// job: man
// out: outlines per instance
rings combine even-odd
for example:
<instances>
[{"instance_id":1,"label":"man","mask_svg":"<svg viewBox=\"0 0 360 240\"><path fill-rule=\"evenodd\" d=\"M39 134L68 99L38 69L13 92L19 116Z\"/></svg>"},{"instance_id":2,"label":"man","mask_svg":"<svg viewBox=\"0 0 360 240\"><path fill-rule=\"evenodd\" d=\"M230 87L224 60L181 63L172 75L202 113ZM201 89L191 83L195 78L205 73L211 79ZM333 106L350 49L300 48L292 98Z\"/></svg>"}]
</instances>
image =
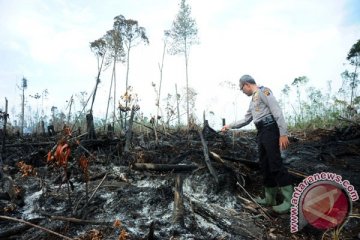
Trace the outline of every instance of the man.
<instances>
[{"instance_id":1,"label":"man","mask_svg":"<svg viewBox=\"0 0 360 240\"><path fill-rule=\"evenodd\" d=\"M260 204L267 206L271 206L274 211L281 214L289 212L293 190L290 176L286 169L283 165L281 157L280 149L287 149L289 142L287 135L287 127L281 110L278 103L270 89L257 86L255 80L249 75L245 75L240 78L240 89L245 95L253 97L248 110L243 120L224 126L221 131L226 131L230 129L240 128L254 121L256 127L258 131L257 137L260 162L264 178L265 198L257 198L256 201ZM284 199L283 203L276 205L276 195L279 188Z\"/></svg>"}]
</instances>

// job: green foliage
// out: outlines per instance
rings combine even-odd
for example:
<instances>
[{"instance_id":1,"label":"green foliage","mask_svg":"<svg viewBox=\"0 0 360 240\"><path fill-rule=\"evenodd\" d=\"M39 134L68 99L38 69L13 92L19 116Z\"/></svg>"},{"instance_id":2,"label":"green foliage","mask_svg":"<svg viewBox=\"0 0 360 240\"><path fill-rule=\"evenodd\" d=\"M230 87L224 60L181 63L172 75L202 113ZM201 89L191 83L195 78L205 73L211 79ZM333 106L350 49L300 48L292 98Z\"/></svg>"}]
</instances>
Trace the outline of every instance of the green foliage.
<instances>
[{"instance_id":1,"label":"green foliage","mask_svg":"<svg viewBox=\"0 0 360 240\"><path fill-rule=\"evenodd\" d=\"M131 48L136 46L140 44L142 42L149 45L149 41L144 27L139 26L138 21L130 19L126 19L123 15L119 15L114 18L114 22L113 27L115 31L119 33L119 35L122 39L122 43L125 44L127 56L127 61L126 59L127 64L126 77L126 92L129 87L128 80L129 82L129 72L130 58L130 54ZM125 127L126 125L126 120L127 112L125 112Z\"/></svg>"},{"instance_id":2,"label":"green foliage","mask_svg":"<svg viewBox=\"0 0 360 240\"><path fill-rule=\"evenodd\" d=\"M325 92L319 89L312 87L306 88L307 96L300 103L302 107L302 115L298 114L297 112L293 112L293 114L285 115L288 124L290 129L295 130L311 129L320 128L330 128L341 125L342 123L340 120L341 117L349 117L349 105L347 101L338 98L338 93L332 96L330 92ZM356 98L357 101L360 101L360 98Z\"/></svg>"},{"instance_id":3,"label":"green foliage","mask_svg":"<svg viewBox=\"0 0 360 240\"><path fill-rule=\"evenodd\" d=\"M345 70L341 75L344 81L344 84L349 84L347 85L351 88L349 89L356 89L359 84L359 80L357 79L358 75L358 73L356 72L350 72L347 70Z\"/></svg>"},{"instance_id":4,"label":"green foliage","mask_svg":"<svg viewBox=\"0 0 360 240\"><path fill-rule=\"evenodd\" d=\"M349 52L347 57L347 60L351 61L350 62L350 64L359 66L360 62L359 63L360 53L360 40L358 40L352 47Z\"/></svg>"},{"instance_id":5,"label":"green foliage","mask_svg":"<svg viewBox=\"0 0 360 240\"><path fill-rule=\"evenodd\" d=\"M147 35L146 37L146 32L145 28L138 25L138 21L130 19L125 19L124 15L119 15L114 18L114 31L119 32L123 42L128 50L128 52L131 47L136 46L142 42L146 43L144 44L149 44L149 41Z\"/></svg>"},{"instance_id":6,"label":"green foliage","mask_svg":"<svg viewBox=\"0 0 360 240\"><path fill-rule=\"evenodd\" d=\"M173 22L171 30L165 32L169 37L171 39L170 43L170 47L168 51L170 54L175 55L180 54L184 54L185 59L186 77L186 102L187 106L186 107L187 121L189 126L190 120L190 102L189 104L190 98L189 86L188 73L188 58L191 45L198 43L198 39L197 37L198 31L195 20L191 16L191 7L187 4L185 0L181 0L179 13L177 14L176 18Z\"/></svg>"},{"instance_id":7,"label":"green foliage","mask_svg":"<svg viewBox=\"0 0 360 240\"><path fill-rule=\"evenodd\" d=\"M293 86L299 87L303 85L304 85L309 82L309 80L306 76L303 76L295 78L293 82L292 83Z\"/></svg>"},{"instance_id":8,"label":"green foliage","mask_svg":"<svg viewBox=\"0 0 360 240\"><path fill-rule=\"evenodd\" d=\"M346 94L346 92L350 92L350 106L353 107L354 103L354 98L356 98L356 92L357 88L360 83L358 72L358 68L360 67L360 40L358 40L352 47L349 52L347 58L347 59L350 63L350 65L354 66L354 70L350 73L347 69L342 73L343 83L342 89Z\"/></svg>"},{"instance_id":9,"label":"green foliage","mask_svg":"<svg viewBox=\"0 0 360 240\"><path fill-rule=\"evenodd\" d=\"M329 80L327 92L323 90L312 87L308 87L304 91L303 87L310 82L306 76L302 76L294 79L291 85L296 87L297 100L297 104L299 107L299 113L293 108L292 114L285 114L290 129L295 130L321 128L331 128L343 124L340 119L344 117L349 118L355 115L354 106L360 103L360 98L358 97L353 98L352 105L349 105L347 98L349 94L347 89L343 87L338 92L333 95L331 92L331 83ZM290 87L287 84L282 91L282 97L283 99L289 96L291 91ZM346 75L347 77L352 76L349 72L345 71L342 76ZM301 96L301 93L306 93L306 96Z\"/></svg>"},{"instance_id":10,"label":"green foliage","mask_svg":"<svg viewBox=\"0 0 360 240\"><path fill-rule=\"evenodd\" d=\"M190 46L198 43L198 30L197 25L195 21L191 16L191 7L187 4L185 0L181 0L180 9L174 21L173 21L171 30L166 32L169 36L171 40L169 51L170 54L175 55L180 54L178 53L183 53L187 54L189 50Z\"/></svg>"},{"instance_id":11,"label":"green foliage","mask_svg":"<svg viewBox=\"0 0 360 240\"><path fill-rule=\"evenodd\" d=\"M103 58L105 55L107 48L107 46L105 40L104 41L103 37L92 42L90 42L90 48L93 53L99 58Z\"/></svg>"},{"instance_id":12,"label":"green foliage","mask_svg":"<svg viewBox=\"0 0 360 240\"><path fill-rule=\"evenodd\" d=\"M101 38L90 43L90 48L91 50L95 55L97 59L98 71L98 75L96 79L96 84L95 91L94 91L92 103L90 108L90 112L92 112L93 105L95 98L98 84L100 83L100 75L104 64L104 60L106 56L107 49L107 45L104 39L102 38Z\"/></svg>"},{"instance_id":13,"label":"green foliage","mask_svg":"<svg viewBox=\"0 0 360 240\"><path fill-rule=\"evenodd\" d=\"M109 52L106 63L106 65L110 65L113 62L124 62L125 53L124 51L122 37L121 32L116 29L114 29L107 31L107 32L103 38L105 40L107 48Z\"/></svg>"},{"instance_id":14,"label":"green foliage","mask_svg":"<svg viewBox=\"0 0 360 240\"><path fill-rule=\"evenodd\" d=\"M170 126L170 122L176 118L176 102L181 99L181 95L177 94L177 95L168 94L166 98L166 104L165 108L166 116L166 121L165 121L167 126L169 127Z\"/></svg>"},{"instance_id":15,"label":"green foliage","mask_svg":"<svg viewBox=\"0 0 360 240\"><path fill-rule=\"evenodd\" d=\"M193 114L194 115L196 111L196 98L197 94L198 94L194 88L189 87L187 92L185 88L184 91L183 95L185 95L186 91L188 94L188 100L190 107L190 114ZM185 102L183 102L184 106L184 109L186 109L185 106Z\"/></svg>"},{"instance_id":16,"label":"green foliage","mask_svg":"<svg viewBox=\"0 0 360 240\"><path fill-rule=\"evenodd\" d=\"M288 96L290 91L290 87L287 83L281 91L284 95Z\"/></svg>"},{"instance_id":17,"label":"green foliage","mask_svg":"<svg viewBox=\"0 0 360 240\"><path fill-rule=\"evenodd\" d=\"M27 87L27 82L28 80L24 77L23 76L22 82L22 86L20 86L24 89L28 88Z\"/></svg>"},{"instance_id":18,"label":"green foliage","mask_svg":"<svg viewBox=\"0 0 360 240\"><path fill-rule=\"evenodd\" d=\"M356 105L360 105L360 96L356 96L358 97L355 97L353 102L355 106Z\"/></svg>"},{"instance_id":19,"label":"green foliage","mask_svg":"<svg viewBox=\"0 0 360 240\"><path fill-rule=\"evenodd\" d=\"M303 76L295 78L291 85L296 87L297 97L299 108L299 113L301 114L295 114L297 115L295 119L297 121L295 122L303 121L304 117L304 110L302 106L301 95L301 87L306 85L309 81L309 80L306 76Z\"/></svg>"}]
</instances>

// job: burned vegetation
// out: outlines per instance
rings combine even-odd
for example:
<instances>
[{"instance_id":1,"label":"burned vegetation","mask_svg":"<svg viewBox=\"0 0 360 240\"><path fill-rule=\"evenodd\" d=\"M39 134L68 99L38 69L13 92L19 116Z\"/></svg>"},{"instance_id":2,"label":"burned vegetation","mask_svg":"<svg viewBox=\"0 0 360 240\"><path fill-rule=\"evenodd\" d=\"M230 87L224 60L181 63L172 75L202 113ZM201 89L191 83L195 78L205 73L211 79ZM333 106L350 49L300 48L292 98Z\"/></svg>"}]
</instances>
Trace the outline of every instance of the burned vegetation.
<instances>
[{"instance_id":1,"label":"burned vegetation","mask_svg":"<svg viewBox=\"0 0 360 240\"><path fill-rule=\"evenodd\" d=\"M321 239L331 239L333 232L323 232L308 226L295 233L290 233L290 214L276 215L270 210L254 203L253 198L261 194L262 181L257 158L256 133L251 131L232 132L224 134L214 131L206 122L202 127L194 126L186 130L160 128L155 133L154 126L134 123L131 134L124 134L97 132L97 139L90 139L80 132L76 132L67 127L53 136L31 136L21 137L8 135L2 146L2 161L0 195L0 239L6 239L173 239ZM284 161L293 177L294 185L301 182L303 178L316 172L335 172L352 183L356 189L360 189L360 125L355 120L341 127L328 130L322 129L292 133L290 148L284 154ZM351 216L338 235L345 238L357 237L360 230L359 222L359 203L354 201Z\"/></svg>"}]
</instances>

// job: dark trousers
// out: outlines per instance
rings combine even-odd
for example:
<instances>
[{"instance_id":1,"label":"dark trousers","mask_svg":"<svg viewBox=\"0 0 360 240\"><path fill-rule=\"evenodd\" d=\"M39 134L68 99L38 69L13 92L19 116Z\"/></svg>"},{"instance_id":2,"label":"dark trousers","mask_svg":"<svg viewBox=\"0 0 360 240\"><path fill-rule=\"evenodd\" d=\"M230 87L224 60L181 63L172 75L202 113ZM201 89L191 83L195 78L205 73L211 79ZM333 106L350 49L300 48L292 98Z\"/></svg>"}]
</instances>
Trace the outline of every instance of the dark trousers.
<instances>
[{"instance_id":1,"label":"dark trousers","mask_svg":"<svg viewBox=\"0 0 360 240\"><path fill-rule=\"evenodd\" d=\"M283 165L280 151L279 140L280 135L278 127L276 123L258 129L257 139L258 143L258 147L260 162L261 167L264 179L264 187L279 187L286 186L291 184L291 179L289 174L287 170Z\"/></svg>"}]
</instances>

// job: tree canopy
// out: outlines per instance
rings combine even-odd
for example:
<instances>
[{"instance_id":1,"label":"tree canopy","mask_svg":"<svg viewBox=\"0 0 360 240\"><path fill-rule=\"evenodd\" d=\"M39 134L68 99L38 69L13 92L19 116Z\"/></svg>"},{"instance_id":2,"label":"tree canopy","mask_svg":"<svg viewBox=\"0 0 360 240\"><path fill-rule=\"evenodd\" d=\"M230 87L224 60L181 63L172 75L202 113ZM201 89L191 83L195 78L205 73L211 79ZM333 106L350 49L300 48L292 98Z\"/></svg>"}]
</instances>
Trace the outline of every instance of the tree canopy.
<instances>
[{"instance_id":1,"label":"tree canopy","mask_svg":"<svg viewBox=\"0 0 360 240\"><path fill-rule=\"evenodd\" d=\"M170 45L168 52L173 55L180 54L184 54L185 59L186 77L186 105L187 119L188 125L190 120L189 105L189 98L190 98L189 94L188 65L190 46L199 42L197 37L198 31L195 20L191 16L191 7L187 4L185 0L181 0L180 9L174 21L170 30L165 32L170 35L169 36L171 40Z\"/></svg>"},{"instance_id":2,"label":"tree canopy","mask_svg":"<svg viewBox=\"0 0 360 240\"><path fill-rule=\"evenodd\" d=\"M144 44L149 44L149 41L147 35L146 37L146 32L145 28L138 25L138 21L130 19L125 19L124 15L119 15L114 18L114 29L120 32L123 39L123 41L127 49L128 49L141 43L142 42L146 43Z\"/></svg>"},{"instance_id":3,"label":"tree canopy","mask_svg":"<svg viewBox=\"0 0 360 240\"><path fill-rule=\"evenodd\" d=\"M169 31L169 35L172 40L170 44L169 53L175 55L181 53L187 53L190 46L198 43L198 30L196 22L191 16L191 8L186 2L186 0L181 0L180 9L174 21L173 21L171 30Z\"/></svg>"},{"instance_id":4,"label":"tree canopy","mask_svg":"<svg viewBox=\"0 0 360 240\"><path fill-rule=\"evenodd\" d=\"M358 40L352 47L349 52L347 57L347 61L348 59L352 65L359 65L360 63L360 40Z\"/></svg>"}]
</instances>

